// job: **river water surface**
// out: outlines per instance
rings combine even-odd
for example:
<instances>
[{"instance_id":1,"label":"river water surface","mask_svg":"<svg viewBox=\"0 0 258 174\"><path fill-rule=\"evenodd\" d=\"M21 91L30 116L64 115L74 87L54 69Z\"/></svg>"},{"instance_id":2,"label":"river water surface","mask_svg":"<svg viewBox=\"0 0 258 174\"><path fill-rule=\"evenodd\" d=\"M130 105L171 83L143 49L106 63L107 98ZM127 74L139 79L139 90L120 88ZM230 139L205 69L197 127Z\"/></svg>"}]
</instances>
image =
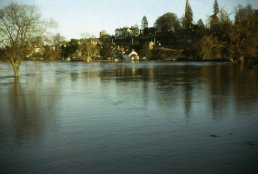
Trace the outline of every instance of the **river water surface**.
<instances>
[{"instance_id":1,"label":"river water surface","mask_svg":"<svg viewBox=\"0 0 258 174\"><path fill-rule=\"evenodd\" d=\"M21 68L21 78L13 79L11 66L0 62L0 173L7 174L28 174L62 173L77 174L83 173L92 174L220 174L258 174L258 69L246 69L237 65L222 63L164 63L158 62L136 63L96 63L68 62L38 63L24 62Z\"/></svg>"}]
</instances>

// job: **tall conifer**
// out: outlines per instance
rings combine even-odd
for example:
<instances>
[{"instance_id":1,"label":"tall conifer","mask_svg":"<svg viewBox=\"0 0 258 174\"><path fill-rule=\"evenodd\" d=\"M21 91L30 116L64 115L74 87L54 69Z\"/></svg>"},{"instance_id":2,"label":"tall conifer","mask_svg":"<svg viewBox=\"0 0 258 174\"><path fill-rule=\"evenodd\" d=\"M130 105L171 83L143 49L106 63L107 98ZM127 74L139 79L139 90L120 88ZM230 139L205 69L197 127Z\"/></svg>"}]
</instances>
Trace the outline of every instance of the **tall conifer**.
<instances>
[{"instance_id":1,"label":"tall conifer","mask_svg":"<svg viewBox=\"0 0 258 174\"><path fill-rule=\"evenodd\" d=\"M193 13L190 5L188 0L186 0L185 15L183 21L183 27L186 29L190 29L192 25L193 17Z\"/></svg>"},{"instance_id":2,"label":"tall conifer","mask_svg":"<svg viewBox=\"0 0 258 174\"><path fill-rule=\"evenodd\" d=\"M214 1L213 9L214 15L217 16L219 12L219 6L217 0Z\"/></svg>"},{"instance_id":3,"label":"tall conifer","mask_svg":"<svg viewBox=\"0 0 258 174\"><path fill-rule=\"evenodd\" d=\"M146 16L143 16L141 23L142 21L141 26L142 29L148 28L148 21Z\"/></svg>"}]
</instances>

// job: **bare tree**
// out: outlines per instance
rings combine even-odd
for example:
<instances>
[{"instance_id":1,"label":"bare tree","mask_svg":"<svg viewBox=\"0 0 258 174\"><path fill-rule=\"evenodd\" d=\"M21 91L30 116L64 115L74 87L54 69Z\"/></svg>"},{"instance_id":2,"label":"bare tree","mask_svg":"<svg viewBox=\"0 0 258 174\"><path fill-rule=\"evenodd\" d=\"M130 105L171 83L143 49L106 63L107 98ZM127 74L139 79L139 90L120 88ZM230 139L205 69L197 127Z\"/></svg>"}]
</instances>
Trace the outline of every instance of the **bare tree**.
<instances>
[{"instance_id":1,"label":"bare tree","mask_svg":"<svg viewBox=\"0 0 258 174\"><path fill-rule=\"evenodd\" d=\"M211 27L210 28L209 33L203 36L200 42L201 48L201 54L203 58L208 59L209 59L232 58L231 53L230 47L231 39L230 34L232 30L232 22L229 17L228 13L223 9L221 9L217 15L216 18L216 24L214 23L214 19L210 19L209 23Z\"/></svg>"},{"instance_id":2,"label":"bare tree","mask_svg":"<svg viewBox=\"0 0 258 174\"><path fill-rule=\"evenodd\" d=\"M35 6L15 3L10 3L9 5L1 9L0 10L0 45L5 51L5 57L11 64L13 68L15 78L19 76L19 68L21 63L28 55L34 47L33 42L38 37L43 37L46 33L46 29L50 26L46 22L41 19L41 16L38 10Z\"/></svg>"},{"instance_id":3,"label":"bare tree","mask_svg":"<svg viewBox=\"0 0 258 174\"><path fill-rule=\"evenodd\" d=\"M248 58L256 57L258 52L258 42L257 44L258 34L257 30L258 24L258 11L253 9L250 5L245 6L247 7L243 7L239 6L236 12L235 19L234 27L232 31L230 32L231 40L230 48L231 52L232 53L234 58L238 60L244 60Z\"/></svg>"},{"instance_id":4,"label":"bare tree","mask_svg":"<svg viewBox=\"0 0 258 174\"><path fill-rule=\"evenodd\" d=\"M80 50L83 56L86 56L86 59L87 61L91 59L95 56L99 54L98 42L94 35L91 35L87 33L83 33L81 35L82 37L81 42L79 48L80 46Z\"/></svg>"},{"instance_id":5,"label":"bare tree","mask_svg":"<svg viewBox=\"0 0 258 174\"><path fill-rule=\"evenodd\" d=\"M56 33L56 34L52 36L51 41L51 45L52 45L54 49L52 55L54 59L60 59L61 57L61 51L60 47L62 43L64 43L66 39L64 39L66 38L59 33Z\"/></svg>"}]
</instances>

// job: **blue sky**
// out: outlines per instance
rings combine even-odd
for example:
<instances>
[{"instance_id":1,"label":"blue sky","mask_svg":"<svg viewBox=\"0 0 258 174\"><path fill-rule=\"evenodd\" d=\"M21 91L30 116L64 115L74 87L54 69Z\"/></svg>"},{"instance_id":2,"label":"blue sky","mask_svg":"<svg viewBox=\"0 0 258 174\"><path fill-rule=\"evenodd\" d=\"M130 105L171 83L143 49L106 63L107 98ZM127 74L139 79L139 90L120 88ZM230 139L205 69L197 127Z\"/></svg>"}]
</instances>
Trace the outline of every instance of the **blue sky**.
<instances>
[{"instance_id":1,"label":"blue sky","mask_svg":"<svg viewBox=\"0 0 258 174\"><path fill-rule=\"evenodd\" d=\"M58 27L55 32L59 32L68 39L73 38L80 38L81 33L86 33L93 34L98 37L100 30L106 30L109 34L113 34L116 27L132 26L136 24L140 26L142 17L145 15L149 22L149 26L152 26L157 18L167 12L174 12L179 18L183 16L185 7L185 0L17 0L15 2L32 4L36 5L40 10L44 18L52 18L58 22ZM194 16L194 22L201 18L205 22L212 12L214 0L189 0ZM230 13L234 12L235 7L239 4L245 5L250 4L255 8L258 8L258 0L218 0L219 5L225 9ZM0 6L3 7L3 6L14 0L0 0Z\"/></svg>"}]
</instances>

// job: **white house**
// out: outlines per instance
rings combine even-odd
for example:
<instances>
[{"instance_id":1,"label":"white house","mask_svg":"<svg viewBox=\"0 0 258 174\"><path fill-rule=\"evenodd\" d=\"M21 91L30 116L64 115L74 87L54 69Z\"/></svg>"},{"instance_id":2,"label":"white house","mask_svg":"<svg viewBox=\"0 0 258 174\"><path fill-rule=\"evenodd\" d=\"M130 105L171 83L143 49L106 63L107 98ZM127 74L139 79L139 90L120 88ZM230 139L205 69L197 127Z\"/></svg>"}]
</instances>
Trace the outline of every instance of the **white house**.
<instances>
[{"instance_id":1,"label":"white house","mask_svg":"<svg viewBox=\"0 0 258 174\"><path fill-rule=\"evenodd\" d=\"M130 27L132 28L126 27L122 27L124 28L117 28L115 31L115 37L118 38L124 38L134 36L138 36L140 33L139 29L136 27Z\"/></svg>"}]
</instances>

